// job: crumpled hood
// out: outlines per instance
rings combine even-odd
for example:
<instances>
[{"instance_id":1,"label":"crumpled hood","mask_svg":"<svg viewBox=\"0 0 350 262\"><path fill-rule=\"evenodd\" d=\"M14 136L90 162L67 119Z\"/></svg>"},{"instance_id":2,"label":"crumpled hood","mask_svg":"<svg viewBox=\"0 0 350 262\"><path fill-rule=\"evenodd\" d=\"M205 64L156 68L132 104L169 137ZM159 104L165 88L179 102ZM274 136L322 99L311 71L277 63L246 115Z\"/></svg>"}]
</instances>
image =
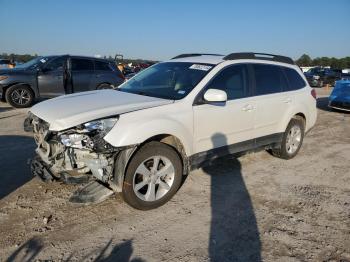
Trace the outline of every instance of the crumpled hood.
<instances>
[{"instance_id":1,"label":"crumpled hood","mask_svg":"<svg viewBox=\"0 0 350 262\"><path fill-rule=\"evenodd\" d=\"M98 90L62 96L42 102L34 106L29 111L50 124L50 130L59 131L73 127L86 122L98 119L121 114L137 110L173 103L175 101L158 98L145 96L129 93L113 90Z\"/></svg>"}]
</instances>

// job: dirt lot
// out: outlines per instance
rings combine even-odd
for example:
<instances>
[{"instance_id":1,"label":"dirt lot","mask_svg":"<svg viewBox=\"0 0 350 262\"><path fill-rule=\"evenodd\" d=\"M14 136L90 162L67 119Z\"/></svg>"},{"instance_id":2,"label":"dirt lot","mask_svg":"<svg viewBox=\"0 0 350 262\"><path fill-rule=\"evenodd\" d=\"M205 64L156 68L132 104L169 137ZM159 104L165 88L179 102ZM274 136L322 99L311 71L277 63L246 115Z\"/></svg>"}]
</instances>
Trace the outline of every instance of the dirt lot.
<instances>
[{"instance_id":1,"label":"dirt lot","mask_svg":"<svg viewBox=\"0 0 350 262\"><path fill-rule=\"evenodd\" d=\"M287 161L278 159L263 151L246 155L237 159L231 158L219 160L209 166L191 173L184 185L169 203L158 209L145 212L135 210L123 203L119 196L114 196L99 205L80 206L69 203L67 199L77 186L62 185L58 183L44 184L31 176L26 162L33 154L35 146L31 136L23 132L22 124L27 110L14 110L1 103L0 110L0 261L29 261L36 260L73 261L278 261L350 261L350 114L328 111L327 106L327 90L317 90L320 96L318 100L318 123L305 139L302 149L295 159Z\"/></svg>"}]
</instances>

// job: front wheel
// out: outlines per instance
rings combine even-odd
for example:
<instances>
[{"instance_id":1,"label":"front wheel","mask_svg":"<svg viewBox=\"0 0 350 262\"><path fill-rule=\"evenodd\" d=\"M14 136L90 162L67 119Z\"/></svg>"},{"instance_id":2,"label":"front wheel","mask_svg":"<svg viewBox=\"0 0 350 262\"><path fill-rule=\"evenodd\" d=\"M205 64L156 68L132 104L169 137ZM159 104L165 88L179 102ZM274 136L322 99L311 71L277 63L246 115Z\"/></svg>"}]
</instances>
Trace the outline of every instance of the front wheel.
<instances>
[{"instance_id":1,"label":"front wheel","mask_svg":"<svg viewBox=\"0 0 350 262\"><path fill-rule=\"evenodd\" d=\"M7 89L5 96L6 98L7 103L16 108L24 108L29 107L33 104L34 100L34 94L32 90L27 86L23 85L16 85L18 86L13 86Z\"/></svg>"},{"instance_id":2,"label":"front wheel","mask_svg":"<svg viewBox=\"0 0 350 262\"><path fill-rule=\"evenodd\" d=\"M294 117L296 118L292 118L288 125L286 130L283 135L282 141L280 147L272 150L273 155L274 155L280 158L286 159L290 159L296 156L301 147L303 141L305 130L305 122L303 118L299 117Z\"/></svg>"},{"instance_id":3,"label":"front wheel","mask_svg":"<svg viewBox=\"0 0 350 262\"><path fill-rule=\"evenodd\" d=\"M159 207L169 201L177 191L182 181L182 162L176 151L168 145L158 142L150 142L142 147L132 158L127 168L123 185L123 190L122 194L123 198L128 204L137 209L143 210L147 210Z\"/></svg>"}]
</instances>

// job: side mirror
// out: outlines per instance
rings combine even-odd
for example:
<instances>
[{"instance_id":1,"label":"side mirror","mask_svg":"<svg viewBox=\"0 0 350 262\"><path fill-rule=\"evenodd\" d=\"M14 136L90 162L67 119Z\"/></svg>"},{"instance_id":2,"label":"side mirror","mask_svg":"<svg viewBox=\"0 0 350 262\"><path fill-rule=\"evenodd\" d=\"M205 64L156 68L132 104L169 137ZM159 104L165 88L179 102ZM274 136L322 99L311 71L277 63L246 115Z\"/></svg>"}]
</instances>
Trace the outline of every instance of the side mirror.
<instances>
[{"instance_id":1,"label":"side mirror","mask_svg":"<svg viewBox=\"0 0 350 262\"><path fill-rule=\"evenodd\" d=\"M227 100L227 95L225 91L217 89L209 89L205 92L204 96L204 100L208 102L226 102Z\"/></svg>"}]
</instances>

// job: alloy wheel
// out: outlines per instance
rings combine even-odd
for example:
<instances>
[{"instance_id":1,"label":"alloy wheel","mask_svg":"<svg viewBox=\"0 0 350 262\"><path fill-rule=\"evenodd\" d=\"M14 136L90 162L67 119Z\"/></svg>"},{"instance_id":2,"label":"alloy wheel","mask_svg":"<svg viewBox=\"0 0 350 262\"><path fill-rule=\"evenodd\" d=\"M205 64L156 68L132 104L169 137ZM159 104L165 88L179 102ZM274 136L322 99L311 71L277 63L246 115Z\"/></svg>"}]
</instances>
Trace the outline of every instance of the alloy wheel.
<instances>
[{"instance_id":1,"label":"alloy wheel","mask_svg":"<svg viewBox=\"0 0 350 262\"><path fill-rule=\"evenodd\" d=\"M134 192L138 198L144 201L149 201L149 202L158 200L168 193L172 186L174 182L175 174L175 169L173 163L166 157L157 155L149 158L144 161L139 165L134 174L133 183L133 188Z\"/></svg>"}]
</instances>

